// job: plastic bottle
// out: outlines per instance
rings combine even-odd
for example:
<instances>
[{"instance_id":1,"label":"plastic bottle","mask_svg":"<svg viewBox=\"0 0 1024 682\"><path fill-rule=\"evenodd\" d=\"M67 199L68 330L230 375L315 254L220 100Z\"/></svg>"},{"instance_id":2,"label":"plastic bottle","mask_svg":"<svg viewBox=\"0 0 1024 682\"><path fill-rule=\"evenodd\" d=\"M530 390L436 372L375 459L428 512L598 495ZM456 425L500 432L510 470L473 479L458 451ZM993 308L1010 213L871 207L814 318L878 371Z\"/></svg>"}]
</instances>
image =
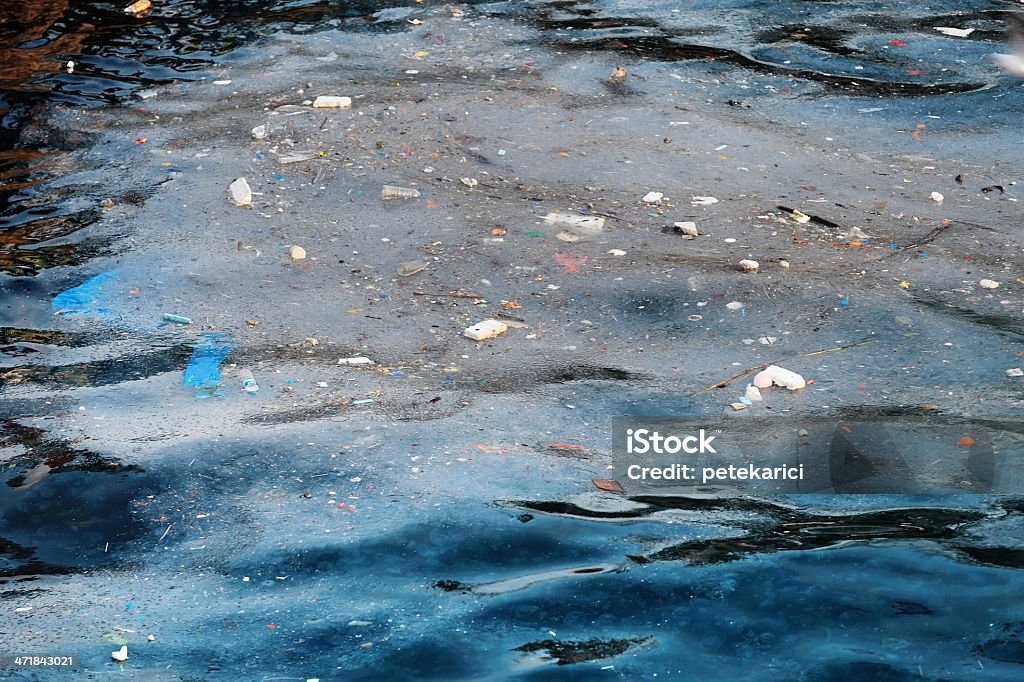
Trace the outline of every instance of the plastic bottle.
<instances>
[{"instance_id":1,"label":"plastic bottle","mask_svg":"<svg viewBox=\"0 0 1024 682\"><path fill-rule=\"evenodd\" d=\"M416 189L390 185L383 185L381 192L382 199L411 198L419 198L421 195L420 191Z\"/></svg>"},{"instance_id":2,"label":"plastic bottle","mask_svg":"<svg viewBox=\"0 0 1024 682\"><path fill-rule=\"evenodd\" d=\"M241 385L246 392L251 394L258 391L259 387L255 380L252 372L247 369L240 369L238 375L241 380Z\"/></svg>"}]
</instances>

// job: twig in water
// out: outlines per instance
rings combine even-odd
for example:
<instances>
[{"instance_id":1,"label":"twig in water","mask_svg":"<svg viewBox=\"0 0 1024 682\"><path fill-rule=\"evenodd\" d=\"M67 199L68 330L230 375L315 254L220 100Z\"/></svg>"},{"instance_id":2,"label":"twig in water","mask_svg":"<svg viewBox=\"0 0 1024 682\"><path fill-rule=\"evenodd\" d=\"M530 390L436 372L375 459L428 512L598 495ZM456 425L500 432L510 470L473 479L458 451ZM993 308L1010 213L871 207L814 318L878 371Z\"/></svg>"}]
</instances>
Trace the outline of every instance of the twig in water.
<instances>
[{"instance_id":1,"label":"twig in water","mask_svg":"<svg viewBox=\"0 0 1024 682\"><path fill-rule=\"evenodd\" d=\"M417 291L412 294L419 296L440 297L461 298L472 299L485 298L484 296L473 294L459 293L459 292L444 294L424 292Z\"/></svg>"}]
</instances>

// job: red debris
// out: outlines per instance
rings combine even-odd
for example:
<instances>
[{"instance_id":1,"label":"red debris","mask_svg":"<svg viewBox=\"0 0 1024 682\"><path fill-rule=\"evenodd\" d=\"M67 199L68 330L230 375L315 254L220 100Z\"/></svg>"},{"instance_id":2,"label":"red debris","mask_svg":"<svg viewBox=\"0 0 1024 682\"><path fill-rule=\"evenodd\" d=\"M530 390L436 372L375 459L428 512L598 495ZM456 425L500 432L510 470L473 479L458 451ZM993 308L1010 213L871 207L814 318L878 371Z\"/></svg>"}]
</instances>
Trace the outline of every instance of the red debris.
<instances>
[{"instance_id":1,"label":"red debris","mask_svg":"<svg viewBox=\"0 0 1024 682\"><path fill-rule=\"evenodd\" d=\"M593 484L600 490L608 492L618 493L622 493L625 491L615 479L592 479Z\"/></svg>"},{"instance_id":2,"label":"red debris","mask_svg":"<svg viewBox=\"0 0 1024 682\"><path fill-rule=\"evenodd\" d=\"M578 273L580 266L585 265L588 260L588 256L583 256L577 257L567 253L558 252L554 254L554 261L562 266L567 273L572 274Z\"/></svg>"}]
</instances>

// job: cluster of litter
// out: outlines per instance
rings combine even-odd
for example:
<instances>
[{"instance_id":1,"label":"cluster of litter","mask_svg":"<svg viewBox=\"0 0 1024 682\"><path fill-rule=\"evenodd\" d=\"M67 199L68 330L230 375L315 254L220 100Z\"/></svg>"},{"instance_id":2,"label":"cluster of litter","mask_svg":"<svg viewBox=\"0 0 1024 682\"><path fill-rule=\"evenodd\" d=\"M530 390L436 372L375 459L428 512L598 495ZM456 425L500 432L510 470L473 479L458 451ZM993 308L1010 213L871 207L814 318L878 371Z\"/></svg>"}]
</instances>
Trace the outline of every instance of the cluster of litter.
<instances>
[{"instance_id":1,"label":"cluster of litter","mask_svg":"<svg viewBox=\"0 0 1024 682\"><path fill-rule=\"evenodd\" d=\"M746 386L744 394L737 402L730 403L730 407L737 411L747 409L753 402L763 400L762 390L777 386L786 388L790 390L798 390L806 387L806 381L803 376L797 373L775 365L769 365L755 375L751 383Z\"/></svg>"}]
</instances>

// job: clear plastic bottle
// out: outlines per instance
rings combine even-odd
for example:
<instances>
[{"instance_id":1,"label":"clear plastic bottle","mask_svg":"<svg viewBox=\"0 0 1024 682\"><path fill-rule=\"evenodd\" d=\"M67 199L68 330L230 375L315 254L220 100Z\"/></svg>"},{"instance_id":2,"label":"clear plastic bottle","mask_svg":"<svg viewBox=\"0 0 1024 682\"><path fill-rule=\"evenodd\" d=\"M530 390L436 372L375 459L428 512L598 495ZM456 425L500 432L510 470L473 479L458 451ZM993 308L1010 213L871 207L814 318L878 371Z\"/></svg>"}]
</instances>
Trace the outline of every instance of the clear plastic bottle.
<instances>
[{"instance_id":1,"label":"clear plastic bottle","mask_svg":"<svg viewBox=\"0 0 1024 682\"><path fill-rule=\"evenodd\" d=\"M238 374L243 388L246 392L251 394L258 391L259 387L255 380L252 372L247 369L241 369Z\"/></svg>"}]
</instances>

